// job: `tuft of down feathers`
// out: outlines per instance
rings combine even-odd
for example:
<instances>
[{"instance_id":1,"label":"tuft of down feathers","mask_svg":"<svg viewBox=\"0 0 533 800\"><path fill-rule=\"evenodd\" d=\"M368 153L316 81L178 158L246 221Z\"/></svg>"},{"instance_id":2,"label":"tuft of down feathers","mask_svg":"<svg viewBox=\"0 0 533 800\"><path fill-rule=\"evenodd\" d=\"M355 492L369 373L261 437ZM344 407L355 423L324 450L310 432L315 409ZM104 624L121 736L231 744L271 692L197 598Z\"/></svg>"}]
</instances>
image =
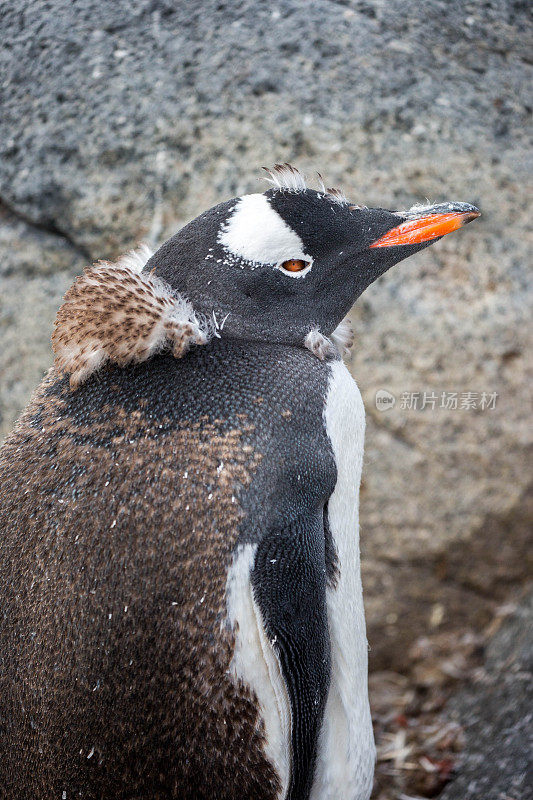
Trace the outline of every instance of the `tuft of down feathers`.
<instances>
[{"instance_id":1,"label":"tuft of down feathers","mask_svg":"<svg viewBox=\"0 0 533 800\"><path fill-rule=\"evenodd\" d=\"M159 351L169 347L176 358L183 357L191 345L205 345L210 337L209 325L198 320L190 303L173 291L167 283L151 274L139 272L140 261L147 255L145 251L141 255L131 254L114 264L102 262L86 269L65 294L64 301L57 314L52 337L52 343L57 368L70 374L70 387L75 389L107 361L121 366L143 362Z\"/></svg>"},{"instance_id":2,"label":"tuft of down feathers","mask_svg":"<svg viewBox=\"0 0 533 800\"><path fill-rule=\"evenodd\" d=\"M268 176L265 180L272 185L273 188L281 191L298 192L303 192L308 188L305 177L297 168L288 163L278 164L271 168L263 167ZM342 205L348 203L347 198L341 190L336 188L327 188L324 183L321 174L317 172L319 191L326 198Z\"/></svg>"},{"instance_id":3,"label":"tuft of down feathers","mask_svg":"<svg viewBox=\"0 0 533 800\"><path fill-rule=\"evenodd\" d=\"M276 164L272 168L262 167L269 177L265 178L275 189L282 190L286 190L295 192L304 191L307 189L305 178L299 170L288 163Z\"/></svg>"},{"instance_id":4,"label":"tuft of down feathers","mask_svg":"<svg viewBox=\"0 0 533 800\"><path fill-rule=\"evenodd\" d=\"M312 329L306 336L304 340L304 344L315 356L321 360L326 360L330 358L334 358L339 355L343 357L348 355L349 351L353 344L354 336L349 320L345 319L338 325L329 338L325 336L317 329Z\"/></svg>"},{"instance_id":5,"label":"tuft of down feathers","mask_svg":"<svg viewBox=\"0 0 533 800\"><path fill-rule=\"evenodd\" d=\"M99 265L103 265L119 267L127 267L137 273L141 272L146 264L155 252L145 243L141 243L138 247L127 252L120 257L116 262L100 261Z\"/></svg>"},{"instance_id":6,"label":"tuft of down feathers","mask_svg":"<svg viewBox=\"0 0 533 800\"><path fill-rule=\"evenodd\" d=\"M354 343L354 332L350 322L346 317L336 328L331 335L331 338L337 347L341 356L347 356Z\"/></svg>"}]
</instances>

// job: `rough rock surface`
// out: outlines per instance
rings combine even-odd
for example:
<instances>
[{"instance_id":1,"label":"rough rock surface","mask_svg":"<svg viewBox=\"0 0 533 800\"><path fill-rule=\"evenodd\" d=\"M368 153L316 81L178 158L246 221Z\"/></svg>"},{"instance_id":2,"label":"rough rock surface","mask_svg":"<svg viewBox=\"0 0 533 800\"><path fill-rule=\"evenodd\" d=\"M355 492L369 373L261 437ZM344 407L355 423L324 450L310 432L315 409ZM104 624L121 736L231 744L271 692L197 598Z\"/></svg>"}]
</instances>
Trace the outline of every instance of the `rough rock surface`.
<instances>
[{"instance_id":1,"label":"rough rock surface","mask_svg":"<svg viewBox=\"0 0 533 800\"><path fill-rule=\"evenodd\" d=\"M533 800L533 594L530 594L495 636L488 647L485 665L472 685L458 695L450 705L453 715L463 727L466 741L457 777L439 797L444 800Z\"/></svg>"},{"instance_id":2,"label":"rough rock surface","mask_svg":"<svg viewBox=\"0 0 533 800\"><path fill-rule=\"evenodd\" d=\"M85 262L76 249L62 238L32 226L0 206L0 433L5 434L11 427L13 419L25 404L51 362L50 337L53 323L61 297L71 283L73 275L82 271Z\"/></svg>"},{"instance_id":3,"label":"rough rock surface","mask_svg":"<svg viewBox=\"0 0 533 800\"><path fill-rule=\"evenodd\" d=\"M68 283L89 259L112 257L141 239L155 245L204 208L234 194L260 189L259 165L291 160L311 175L317 169L356 202L395 208L425 200L461 199L481 206L483 218L394 269L367 291L352 313L357 336L351 364L365 399L369 418L362 509L364 577L373 666L401 668L410 642L418 635L486 625L494 608L528 574L527 455L531 437L525 391L531 288L527 285L528 161L527 124L531 109L526 89L531 84L529 4L518 0L428 0L422 5L414 0L278 0L272 3L150 0L14 2L2 6L0 150L1 243L0 355L2 431L6 431L50 361L49 339L54 312ZM441 392L497 392L496 408L454 409L439 408ZM403 409L402 392L435 392L437 408ZM374 401L378 388L396 395L395 408L379 412Z\"/></svg>"}]
</instances>

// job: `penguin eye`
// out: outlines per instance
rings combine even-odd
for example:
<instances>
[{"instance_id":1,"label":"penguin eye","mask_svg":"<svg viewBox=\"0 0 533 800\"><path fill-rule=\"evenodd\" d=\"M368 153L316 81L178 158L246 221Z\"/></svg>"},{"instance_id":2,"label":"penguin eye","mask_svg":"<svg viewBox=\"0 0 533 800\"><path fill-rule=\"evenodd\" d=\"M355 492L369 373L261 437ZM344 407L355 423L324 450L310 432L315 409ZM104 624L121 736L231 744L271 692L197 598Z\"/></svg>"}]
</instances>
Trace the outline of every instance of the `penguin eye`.
<instances>
[{"instance_id":1,"label":"penguin eye","mask_svg":"<svg viewBox=\"0 0 533 800\"><path fill-rule=\"evenodd\" d=\"M305 261L300 259L289 259L281 264L281 268L289 272L299 272L305 269L308 264L309 263Z\"/></svg>"}]
</instances>

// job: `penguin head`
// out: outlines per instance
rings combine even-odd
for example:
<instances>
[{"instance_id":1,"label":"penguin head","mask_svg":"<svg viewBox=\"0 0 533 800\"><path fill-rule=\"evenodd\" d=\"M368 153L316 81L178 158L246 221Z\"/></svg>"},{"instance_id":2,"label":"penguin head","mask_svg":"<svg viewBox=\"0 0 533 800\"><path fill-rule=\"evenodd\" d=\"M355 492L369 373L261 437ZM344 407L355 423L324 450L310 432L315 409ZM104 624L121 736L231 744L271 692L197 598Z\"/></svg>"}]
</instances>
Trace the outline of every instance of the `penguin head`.
<instances>
[{"instance_id":1,"label":"penguin head","mask_svg":"<svg viewBox=\"0 0 533 800\"><path fill-rule=\"evenodd\" d=\"M70 385L74 389L108 361L120 366L146 361L161 350L170 349L175 357L182 357L192 345L206 345L212 335L308 347L318 358L334 357L351 342L342 320L361 293L391 266L480 215L476 207L463 203L447 203L396 212L351 205L337 189L309 189L299 171L287 164L267 170L273 187L263 193L248 194L215 206L189 223L151 256L147 249L127 255L114 264L103 261L85 270L66 294L57 316L52 338L56 367L70 374Z\"/></svg>"},{"instance_id":2,"label":"penguin head","mask_svg":"<svg viewBox=\"0 0 533 800\"><path fill-rule=\"evenodd\" d=\"M213 319L217 328L223 327L223 335L291 344L303 342L310 331L317 330L325 337L332 333L364 290L390 267L479 216L479 210L465 203L447 203L396 212L352 205L336 190L308 188L302 176L295 168L285 164L268 171L272 188L263 193L245 195L220 204L201 214L169 240L154 254L145 267L189 300L197 313Z\"/></svg>"}]
</instances>

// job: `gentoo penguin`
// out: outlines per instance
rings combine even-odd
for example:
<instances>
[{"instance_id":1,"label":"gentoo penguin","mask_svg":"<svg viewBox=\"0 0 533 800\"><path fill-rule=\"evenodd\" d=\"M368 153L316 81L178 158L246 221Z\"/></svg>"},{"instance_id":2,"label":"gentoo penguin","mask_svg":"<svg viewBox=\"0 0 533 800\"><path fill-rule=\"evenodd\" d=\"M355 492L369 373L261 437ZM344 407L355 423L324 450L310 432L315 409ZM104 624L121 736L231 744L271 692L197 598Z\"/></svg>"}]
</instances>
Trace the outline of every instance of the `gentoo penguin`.
<instances>
[{"instance_id":1,"label":"gentoo penguin","mask_svg":"<svg viewBox=\"0 0 533 800\"><path fill-rule=\"evenodd\" d=\"M365 800L372 789L374 747L367 692L367 651L358 550L358 493L363 453L364 413L360 394L340 355L348 340L342 320L360 293L391 266L479 215L473 206L456 202L399 212L352 206L339 191L308 188L300 172L285 164L270 169L271 189L223 202L192 221L152 255L145 251L88 268L66 294L52 337L56 360L2 449L0 472L0 597L0 797L39 800L161 800L171 798L206 800Z\"/></svg>"}]
</instances>

